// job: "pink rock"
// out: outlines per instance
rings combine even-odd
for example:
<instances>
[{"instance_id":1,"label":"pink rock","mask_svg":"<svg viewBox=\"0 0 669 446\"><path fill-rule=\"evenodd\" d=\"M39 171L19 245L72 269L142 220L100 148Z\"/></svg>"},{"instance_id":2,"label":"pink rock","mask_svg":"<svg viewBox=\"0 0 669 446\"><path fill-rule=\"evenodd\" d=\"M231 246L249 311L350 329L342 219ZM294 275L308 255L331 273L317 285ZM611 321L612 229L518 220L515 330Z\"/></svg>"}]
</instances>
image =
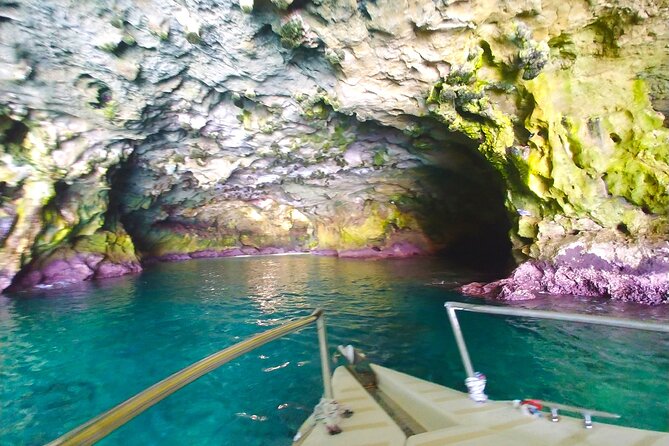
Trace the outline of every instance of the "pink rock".
<instances>
[{"instance_id":1,"label":"pink rock","mask_svg":"<svg viewBox=\"0 0 669 446\"><path fill-rule=\"evenodd\" d=\"M329 256L334 257L338 256L338 252L337 250L329 249L316 249L318 250L314 250L310 251L311 254L317 256Z\"/></svg>"},{"instance_id":2,"label":"pink rock","mask_svg":"<svg viewBox=\"0 0 669 446\"><path fill-rule=\"evenodd\" d=\"M232 248L234 249L229 249L222 251L219 253L221 257L228 257L244 255L244 252L239 248Z\"/></svg>"},{"instance_id":3,"label":"pink rock","mask_svg":"<svg viewBox=\"0 0 669 446\"><path fill-rule=\"evenodd\" d=\"M485 295L493 295L499 293L502 289L508 285L509 279L503 279L501 280L486 284L483 288Z\"/></svg>"},{"instance_id":4,"label":"pink rock","mask_svg":"<svg viewBox=\"0 0 669 446\"><path fill-rule=\"evenodd\" d=\"M471 296L481 297L486 295L488 293L484 289L485 283L481 282L471 282L473 283L466 284L462 286L458 289L461 293L466 295Z\"/></svg>"},{"instance_id":5,"label":"pink rock","mask_svg":"<svg viewBox=\"0 0 669 446\"><path fill-rule=\"evenodd\" d=\"M103 255L98 253L77 253L67 257L57 257L38 267L33 265L30 270L22 274L15 286L19 288L28 288L41 285L66 284L80 282L96 278L115 277L141 271L141 267L138 262L129 262L113 263L105 259Z\"/></svg>"},{"instance_id":6,"label":"pink rock","mask_svg":"<svg viewBox=\"0 0 669 446\"><path fill-rule=\"evenodd\" d=\"M531 300L536 298L536 295L532 291L524 289L520 289L509 292L505 297L505 300L514 301Z\"/></svg>"},{"instance_id":7,"label":"pink rock","mask_svg":"<svg viewBox=\"0 0 669 446\"><path fill-rule=\"evenodd\" d=\"M410 243L404 242L398 242L387 248L369 247L357 249L343 250L338 253L339 257L346 258L404 258L419 255L424 253L423 250Z\"/></svg>"},{"instance_id":8,"label":"pink rock","mask_svg":"<svg viewBox=\"0 0 669 446\"><path fill-rule=\"evenodd\" d=\"M377 258L384 257L380 249L366 248L360 248L362 249L357 249L343 250L339 251L338 256L341 258Z\"/></svg>"},{"instance_id":9,"label":"pink rock","mask_svg":"<svg viewBox=\"0 0 669 446\"><path fill-rule=\"evenodd\" d=\"M206 250L196 251L189 254L190 257L195 259L196 258L211 258L220 257L222 252L223 251L217 251L212 249L208 249Z\"/></svg>"},{"instance_id":10,"label":"pink rock","mask_svg":"<svg viewBox=\"0 0 669 446\"><path fill-rule=\"evenodd\" d=\"M98 279L116 277L122 276L128 274L140 272L142 269L140 265L133 262L113 263L107 260L100 262L94 276L94 277Z\"/></svg>"},{"instance_id":11,"label":"pink rock","mask_svg":"<svg viewBox=\"0 0 669 446\"><path fill-rule=\"evenodd\" d=\"M80 256L75 256L67 260L61 259L55 260L47 264L42 270L41 284L71 283L83 281L89 279L93 276L94 272Z\"/></svg>"},{"instance_id":12,"label":"pink rock","mask_svg":"<svg viewBox=\"0 0 669 446\"><path fill-rule=\"evenodd\" d=\"M2 291L10 287L12 280L7 273L0 273L0 291Z\"/></svg>"},{"instance_id":13,"label":"pink rock","mask_svg":"<svg viewBox=\"0 0 669 446\"><path fill-rule=\"evenodd\" d=\"M669 247L664 244L648 246L617 242L613 242L608 249L597 248L589 251L586 245L576 245L565 250L551 261L527 261L514 270L509 278L483 285L479 283L468 284L459 289L466 295L494 297L507 300L532 299L537 292L559 295L567 295L591 297L605 297L618 300L649 304L669 303Z\"/></svg>"},{"instance_id":14,"label":"pink rock","mask_svg":"<svg viewBox=\"0 0 669 446\"><path fill-rule=\"evenodd\" d=\"M17 283L15 284L16 288L30 288L40 284L42 279L42 275L41 271L37 270L33 270L21 275Z\"/></svg>"},{"instance_id":15,"label":"pink rock","mask_svg":"<svg viewBox=\"0 0 669 446\"><path fill-rule=\"evenodd\" d=\"M423 250L414 245L410 243L404 242L396 243L391 246L390 251L392 253L392 257L409 257L418 255L423 254Z\"/></svg>"},{"instance_id":16,"label":"pink rock","mask_svg":"<svg viewBox=\"0 0 669 446\"><path fill-rule=\"evenodd\" d=\"M271 247L264 247L259 250L259 254L264 255L282 254L286 252L287 251L283 248Z\"/></svg>"},{"instance_id":17,"label":"pink rock","mask_svg":"<svg viewBox=\"0 0 669 446\"><path fill-rule=\"evenodd\" d=\"M191 259L190 255L186 253L170 253L159 256L155 258L160 261L179 261Z\"/></svg>"}]
</instances>

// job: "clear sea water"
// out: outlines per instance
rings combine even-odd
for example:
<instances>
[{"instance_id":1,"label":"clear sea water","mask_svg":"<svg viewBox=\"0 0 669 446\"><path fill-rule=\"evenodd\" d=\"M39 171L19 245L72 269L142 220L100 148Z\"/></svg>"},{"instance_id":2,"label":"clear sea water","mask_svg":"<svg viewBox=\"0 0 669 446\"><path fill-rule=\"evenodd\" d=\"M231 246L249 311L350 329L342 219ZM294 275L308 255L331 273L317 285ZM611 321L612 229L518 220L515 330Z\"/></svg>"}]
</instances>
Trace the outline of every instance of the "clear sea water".
<instances>
[{"instance_id":1,"label":"clear sea water","mask_svg":"<svg viewBox=\"0 0 669 446\"><path fill-rule=\"evenodd\" d=\"M435 382L464 390L464 373L443 308L445 300L466 300L448 288L451 284L478 278L471 272L455 269L443 261L428 259L369 261L297 256L201 260L157 265L136 276L60 288L38 290L0 297L0 445L41 445L194 361L290 318L307 315L317 306L326 310L330 346L352 343L367 353L373 361ZM461 321L476 369L488 374L488 394L494 399L538 398L621 413L620 424L663 431L669 431L669 338L665 335L564 323L463 314ZM319 398L321 387L315 328L311 327L244 356L192 384L135 419L100 443L107 445L286 445ZM591 300L547 298L515 305L558 308L607 314L612 313L663 321L669 320L669 307L646 308Z\"/></svg>"}]
</instances>

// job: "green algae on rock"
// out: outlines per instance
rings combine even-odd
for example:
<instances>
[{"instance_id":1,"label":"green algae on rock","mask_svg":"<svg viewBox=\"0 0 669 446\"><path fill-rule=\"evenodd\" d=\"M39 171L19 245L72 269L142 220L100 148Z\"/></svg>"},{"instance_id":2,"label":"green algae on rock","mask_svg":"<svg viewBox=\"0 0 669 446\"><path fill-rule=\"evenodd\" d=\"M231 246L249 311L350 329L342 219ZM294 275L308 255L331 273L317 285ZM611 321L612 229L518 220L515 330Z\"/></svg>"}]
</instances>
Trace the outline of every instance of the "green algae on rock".
<instances>
[{"instance_id":1,"label":"green algae on rock","mask_svg":"<svg viewBox=\"0 0 669 446\"><path fill-rule=\"evenodd\" d=\"M500 77L494 75L505 70L504 65L494 65L495 55L491 54L486 58L478 57L462 67L454 67L448 77L436 84L428 98L432 113L452 129L476 141L481 152L502 175L509 191L507 207L519 216L515 232L519 237L537 243L525 252L536 257L542 249L538 226L544 221L554 221L557 215L571 220L590 219L597 230L624 227L633 236L662 233L666 228L668 190L666 149L669 145L669 131L663 125L663 117L652 108L644 81L638 78L629 63L589 57L576 58L569 68L550 69L530 78L523 76L511 90L492 92ZM513 113L498 111L505 103L518 104ZM480 73L488 73L488 79L482 79ZM486 64L494 64L484 71ZM587 98L587 106L581 102Z\"/></svg>"},{"instance_id":2,"label":"green algae on rock","mask_svg":"<svg viewBox=\"0 0 669 446\"><path fill-rule=\"evenodd\" d=\"M337 252L365 256L388 256L441 250L474 253L473 259L506 254L511 239L516 256L550 263L575 238L601 237L613 246L654 246L667 239L669 204L668 132L662 115L669 101L667 3L663 0L605 2L560 0L536 2L439 2L408 0L401 2L265 1L121 2L112 9L93 1L64 6L60 0L28 1L3 7L0 31L0 146L0 228L3 240L0 287L5 288L19 272L58 271L58 265L75 264L80 278L97 277L96 265L119 265L98 275L136 271L140 260L287 251Z\"/></svg>"}]
</instances>

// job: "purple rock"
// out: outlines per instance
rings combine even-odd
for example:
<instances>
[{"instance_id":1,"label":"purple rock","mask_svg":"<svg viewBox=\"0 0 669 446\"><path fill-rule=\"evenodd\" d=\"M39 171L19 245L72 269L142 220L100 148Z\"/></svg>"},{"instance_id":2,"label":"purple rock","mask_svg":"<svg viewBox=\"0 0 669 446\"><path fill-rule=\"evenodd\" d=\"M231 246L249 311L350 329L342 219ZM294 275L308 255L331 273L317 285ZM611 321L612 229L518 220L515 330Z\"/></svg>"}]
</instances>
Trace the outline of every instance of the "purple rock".
<instances>
[{"instance_id":1,"label":"purple rock","mask_svg":"<svg viewBox=\"0 0 669 446\"><path fill-rule=\"evenodd\" d=\"M628 242L615 241L589 245L585 243L576 243L564 249L551 261L527 261L515 269L509 277L486 285L474 283L461 287L460 291L467 295L492 297L507 300L531 299L535 293L609 298L617 300L649 304L669 303L669 274L667 268L669 264L669 246L665 243L650 245L632 245Z\"/></svg>"},{"instance_id":2,"label":"purple rock","mask_svg":"<svg viewBox=\"0 0 669 446\"><path fill-rule=\"evenodd\" d=\"M92 278L94 270L86 264L85 260L78 256L74 256L68 260L60 259L55 260L47 264L42 270L42 277L40 283L45 284L72 283L83 281Z\"/></svg>"},{"instance_id":3,"label":"purple rock","mask_svg":"<svg viewBox=\"0 0 669 446\"><path fill-rule=\"evenodd\" d=\"M531 300L536 298L536 295L532 291L524 289L516 289L506 294L505 299L510 301L514 301Z\"/></svg>"},{"instance_id":4,"label":"purple rock","mask_svg":"<svg viewBox=\"0 0 669 446\"><path fill-rule=\"evenodd\" d=\"M7 271L3 271L1 272L0 273L0 291L2 291L10 287L12 280L11 275L6 272Z\"/></svg>"},{"instance_id":5,"label":"purple rock","mask_svg":"<svg viewBox=\"0 0 669 446\"><path fill-rule=\"evenodd\" d=\"M155 257L160 261L180 261L192 259L190 255L186 253L169 253L159 256Z\"/></svg>"},{"instance_id":6,"label":"purple rock","mask_svg":"<svg viewBox=\"0 0 669 446\"><path fill-rule=\"evenodd\" d=\"M234 256L243 255L243 252L238 248L231 249L219 250L212 249L202 250L189 253L189 257L194 259L201 258L210 258L229 257Z\"/></svg>"},{"instance_id":7,"label":"purple rock","mask_svg":"<svg viewBox=\"0 0 669 446\"><path fill-rule=\"evenodd\" d=\"M464 294L469 296L478 297L483 297L490 293L485 291L484 287L486 284L482 282L471 282L473 283L466 284L459 287L459 291Z\"/></svg>"},{"instance_id":8,"label":"purple rock","mask_svg":"<svg viewBox=\"0 0 669 446\"><path fill-rule=\"evenodd\" d=\"M115 277L141 271L141 266L136 262L128 262L114 263L106 260L102 254L96 253L76 253L71 255L62 252L40 265L33 265L30 270L22 274L15 286L19 288L28 288L40 285L69 284L97 278Z\"/></svg>"},{"instance_id":9,"label":"purple rock","mask_svg":"<svg viewBox=\"0 0 669 446\"><path fill-rule=\"evenodd\" d=\"M337 250L329 249L316 249L318 250L314 250L310 251L311 254L317 256L327 256L336 257L338 256L338 252Z\"/></svg>"},{"instance_id":10,"label":"purple rock","mask_svg":"<svg viewBox=\"0 0 669 446\"><path fill-rule=\"evenodd\" d=\"M224 250L219 252L221 258L222 257L230 257L244 255L245 253L239 248L232 248L234 249L230 249Z\"/></svg>"},{"instance_id":11,"label":"purple rock","mask_svg":"<svg viewBox=\"0 0 669 446\"><path fill-rule=\"evenodd\" d=\"M409 257L423 254L424 252L423 250L412 244L407 242L403 242L399 243L396 243L391 246L390 251L392 253L392 257Z\"/></svg>"},{"instance_id":12,"label":"purple rock","mask_svg":"<svg viewBox=\"0 0 669 446\"><path fill-rule=\"evenodd\" d=\"M42 277L42 273L38 270L32 270L27 273L22 275L19 280L16 284L16 288L30 288L35 286L41 283Z\"/></svg>"},{"instance_id":13,"label":"purple rock","mask_svg":"<svg viewBox=\"0 0 669 446\"><path fill-rule=\"evenodd\" d=\"M96 279L117 277L133 273L137 273L141 271L141 266L138 264L133 262L113 263L108 260L100 262L94 276Z\"/></svg>"},{"instance_id":14,"label":"purple rock","mask_svg":"<svg viewBox=\"0 0 669 446\"><path fill-rule=\"evenodd\" d=\"M338 252L339 257L346 258L403 258L423 254L423 250L412 244L407 242L398 242L387 248L369 247L358 249L343 250Z\"/></svg>"},{"instance_id":15,"label":"purple rock","mask_svg":"<svg viewBox=\"0 0 669 446\"><path fill-rule=\"evenodd\" d=\"M190 257L194 259L199 258L210 258L221 257L222 251L217 251L212 249L209 249L205 250L197 251L190 253Z\"/></svg>"},{"instance_id":16,"label":"purple rock","mask_svg":"<svg viewBox=\"0 0 669 446\"><path fill-rule=\"evenodd\" d=\"M259 254L264 255L281 254L286 252L287 251L283 248L271 247L265 247L260 249Z\"/></svg>"},{"instance_id":17,"label":"purple rock","mask_svg":"<svg viewBox=\"0 0 669 446\"><path fill-rule=\"evenodd\" d=\"M372 248L360 248L362 249L357 249L343 250L339 251L339 258L378 258L383 256L380 250L376 250Z\"/></svg>"},{"instance_id":18,"label":"purple rock","mask_svg":"<svg viewBox=\"0 0 669 446\"><path fill-rule=\"evenodd\" d=\"M100 262L104 260L104 255L97 253L77 253L76 256L79 260L88 266L91 270L95 270Z\"/></svg>"}]
</instances>

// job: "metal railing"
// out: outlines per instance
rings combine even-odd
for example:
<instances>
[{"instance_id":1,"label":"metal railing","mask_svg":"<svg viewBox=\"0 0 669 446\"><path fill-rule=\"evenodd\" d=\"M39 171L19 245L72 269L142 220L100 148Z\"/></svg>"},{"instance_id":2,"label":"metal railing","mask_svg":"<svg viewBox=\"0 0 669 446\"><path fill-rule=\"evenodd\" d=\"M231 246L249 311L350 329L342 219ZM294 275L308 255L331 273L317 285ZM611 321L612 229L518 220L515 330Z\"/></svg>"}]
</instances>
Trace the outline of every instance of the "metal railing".
<instances>
[{"instance_id":1,"label":"metal railing","mask_svg":"<svg viewBox=\"0 0 669 446\"><path fill-rule=\"evenodd\" d=\"M66 445L89 445L98 441L149 408L188 384L236 358L281 337L299 330L315 322L317 326L325 398L333 399L329 358L327 350L327 341L323 311L319 309L308 316L255 335L250 338L213 354L181 370L148 388L125 401L47 444L47 446Z\"/></svg>"},{"instance_id":2,"label":"metal railing","mask_svg":"<svg viewBox=\"0 0 669 446\"><path fill-rule=\"evenodd\" d=\"M623 328L669 333L669 324L662 324L621 318L572 313L566 313L544 310L533 310L516 308L469 304L458 302L446 302L445 305L464 367L468 377L474 377L475 373L456 314L457 310L498 315L515 316L554 320L601 325Z\"/></svg>"}]
</instances>

